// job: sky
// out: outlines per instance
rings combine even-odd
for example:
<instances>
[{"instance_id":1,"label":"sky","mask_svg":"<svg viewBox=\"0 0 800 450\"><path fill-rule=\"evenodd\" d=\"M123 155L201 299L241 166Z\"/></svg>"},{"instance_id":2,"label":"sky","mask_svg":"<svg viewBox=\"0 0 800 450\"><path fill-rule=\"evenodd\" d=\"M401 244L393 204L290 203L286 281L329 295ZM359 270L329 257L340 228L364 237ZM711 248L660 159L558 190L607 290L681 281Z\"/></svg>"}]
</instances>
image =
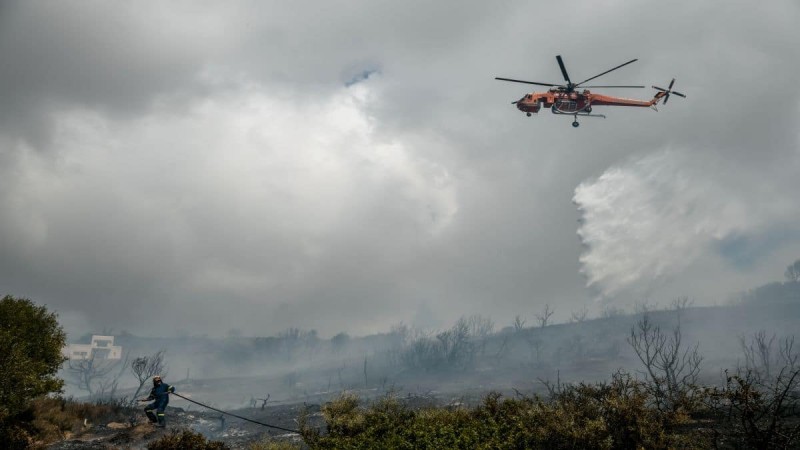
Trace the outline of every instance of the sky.
<instances>
[{"instance_id":1,"label":"sky","mask_svg":"<svg viewBox=\"0 0 800 450\"><path fill-rule=\"evenodd\" d=\"M795 82L800 64L800 4L795 1L575 1L441 2L95 1L33 1L0 2L0 293L30 298L57 311L70 333L108 329L148 335L222 335L237 329L248 335L273 335L289 327L317 330L325 338L344 330L354 336L383 331L400 322L424 328L446 327L462 315L489 315L500 329L519 315L531 321L548 303L560 322L580 308L628 307L635 302L666 303L678 296L689 296L698 305L722 304L739 291L782 278L786 266L800 257L800 130L800 84ZM656 112L642 108L605 108L607 119L587 118L574 130L569 119L543 111L530 119L510 105L535 86L495 81L496 76L552 83L563 82L555 57L561 54L572 80L583 80L636 57L639 61L596 80L600 84L642 84L648 89L619 89L602 93L647 99L672 80L686 98L673 97Z\"/></svg>"}]
</instances>

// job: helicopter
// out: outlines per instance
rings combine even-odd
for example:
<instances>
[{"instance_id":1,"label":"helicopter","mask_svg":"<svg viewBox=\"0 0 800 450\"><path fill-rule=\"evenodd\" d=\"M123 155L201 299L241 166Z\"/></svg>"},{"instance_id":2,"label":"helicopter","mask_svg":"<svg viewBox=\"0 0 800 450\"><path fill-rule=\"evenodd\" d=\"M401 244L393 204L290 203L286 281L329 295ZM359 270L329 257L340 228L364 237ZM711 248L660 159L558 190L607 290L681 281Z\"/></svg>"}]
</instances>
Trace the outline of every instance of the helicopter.
<instances>
[{"instance_id":1,"label":"helicopter","mask_svg":"<svg viewBox=\"0 0 800 450\"><path fill-rule=\"evenodd\" d=\"M592 114L593 106L611 106L650 107L657 111L656 105L663 99L665 105L672 94L685 98L685 95L672 89L675 82L674 77L666 89L655 86L651 86L658 91L651 100L632 99L592 93L588 88L642 88L646 86L625 86L605 85L585 86L583 84L637 61L638 59L631 60L578 83L572 83L560 54L556 58L566 84L545 83L498 77L494 77L497 80L551 87L547 92L533 92L512 103L529 117L534 113L538 113L541 107L550 108L553 114L574 116L573 127L579 127L578 116L606 118L601 114Z\"/></svg>"}]
</instances>

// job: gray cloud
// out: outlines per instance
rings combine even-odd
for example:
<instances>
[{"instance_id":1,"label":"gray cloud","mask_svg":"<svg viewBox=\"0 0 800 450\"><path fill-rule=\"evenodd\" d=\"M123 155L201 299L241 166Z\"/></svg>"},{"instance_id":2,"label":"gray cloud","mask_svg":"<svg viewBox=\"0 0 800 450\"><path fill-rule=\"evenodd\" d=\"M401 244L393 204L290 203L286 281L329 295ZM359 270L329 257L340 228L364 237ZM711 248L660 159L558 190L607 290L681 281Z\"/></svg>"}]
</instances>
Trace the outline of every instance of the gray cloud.
<instances>
[{"instance_id":1,"label":"gray cloud","mask_svg":"<svg viewBox=\"0 0 800 450\"><path fill-rule=\"evenodd\" d=\"M285 5L251 1L214 5L194 3L3 3L0 15L0 208L0 287L11 294L32 296L90 324L165 334L176 328L220 334L231 327L267 335L287 326L314 327L324 333L376 331L402 320L411 322L420 310L442 324L463 314L481 313L509 323L515 314L531 315L548 301L562 318L595 297L584 277L610 295L627 270L608 261L614 252L624 252L615 262L639 268L656 261L665 265L655 274L637 274L634 291L662 297L678 292L715 302L740 284L777 279L797 249L789 192L796 189L798 89L791 78L797 69L798 5L785 0L764 5L682 2L665 13L661 4L616 2L572 5L319 3ZM607 120L585 120L578 131L548 112L527 119L508 103L524 94L527 86L493 81L495 75L558 83L555 54L562 54L573 78L586 78L636 56L640 61L602 79L608 83L665 84L673 77L688 99L673 98L661 111L609 109ZM676 251L658 244L666 229L693 254L684 261L671 261ZM707 222L714 232L684 234L662 222L676 216L686 230ZM626 220L642 233L605 233L610 222ZM646 220L618 214L626 206L654 211ZM731 205L744 210L744 219L727 214ZM599 217L602 205L612 205L614 214ZM359 74L380 71L347 88ZM650 97L650 89L619 95ZM670 216L692 202L696 210ZM687 174L683 187L671 174Z\"/></svg>"}]
</instances>

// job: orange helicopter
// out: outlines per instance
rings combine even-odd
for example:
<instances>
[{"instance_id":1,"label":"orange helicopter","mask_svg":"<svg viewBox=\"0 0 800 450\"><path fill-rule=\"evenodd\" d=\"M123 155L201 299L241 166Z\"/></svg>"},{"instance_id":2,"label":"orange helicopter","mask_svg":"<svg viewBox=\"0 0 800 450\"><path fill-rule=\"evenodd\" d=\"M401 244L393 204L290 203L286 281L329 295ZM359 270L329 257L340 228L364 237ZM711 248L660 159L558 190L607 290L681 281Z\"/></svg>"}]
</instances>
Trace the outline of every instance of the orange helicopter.
<instances>
[{"instance_id":1,"label":"orange helicopter","mask_svg":"<svg viewBox=\"0 0 800 450\"><path fill-rule=\"evenodd\" d=\"M634 59L578 83L572 83L569 77L561 56L557 55L557 60L566 84L558 84L535 82L506 78L496 77L497 80L545 86L551 87L547 92L534 92L527 94L519 100L512 102L521 111L525 112L530 117L532 113L538 113L541 107L551 108L552 114L569 115L574 116L573 127L579 127L578 116L606 118L601 114L592 114L593 106L611 106L650 107L657 111L656 106L663 97L665 105L671 94L686 98L684 94L672 90L675 81L674 77L667 89L651 86L658 91L652 99L648 100L631 99L598 94L590 92L587 88L642 88L646 86L582 86L583 84L639 60ZM576 89L580 87L584 88L580 91Z\"/></svg>"}]
</instances>

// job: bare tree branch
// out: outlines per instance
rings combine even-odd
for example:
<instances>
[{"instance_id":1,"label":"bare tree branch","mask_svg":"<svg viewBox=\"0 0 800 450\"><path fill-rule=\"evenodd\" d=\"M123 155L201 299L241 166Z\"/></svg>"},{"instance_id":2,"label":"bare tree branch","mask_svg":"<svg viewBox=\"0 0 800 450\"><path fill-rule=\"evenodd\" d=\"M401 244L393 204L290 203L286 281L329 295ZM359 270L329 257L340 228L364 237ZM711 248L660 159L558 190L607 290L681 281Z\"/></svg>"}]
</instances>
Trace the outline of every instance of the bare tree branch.
<instances>
[{"instance_id":1,"label":"bare tree branch","mask_svg":"<svg viewBox=\"0 0 800 450\"><path fill-rule=\"evenodd\" d=\"M166 376L168 371L164 362L165 350L162 349L151 355L141 356L134 359L129 366L132 373L139 383L136 391L131 400L131 404L135 401L145 384L156 375Z\"/></svg>"},{"instance_id":2,"label":"bare tree branch","mask_svg":"<svg viewBox=\"0 0 800 450\"><path fill-rule=\"evenodd\" d=\"M91 357L86 359L72 359L68 361L67 371L70 375L72 383L79 389L87 392L91 397L104 392L112 386L103 381L114 369L122 361L118 360L110 360L102 358L98 358L94 352Z\"/></svg>"},{"instance_id":3,"label":"bare tree branch","mask_svg":"<svg viewBox=\"0 0 800 450\"><path fill-rule=\"evenodd\" d=\"M571 322L576 323L582 323L587 319L588 315L588 309L585 305L582 308L577 311L571 313Z\"/></svg>"},{"instance_id":4,"label":"bare tree branch","mask_svg":"<svg viewBox=\"0 0 800 450\"><path fill-rule=\"evenodd\" d=\"M547 326L550 318L554 313L549 304L546 304L541 314L536 315L537 320L542 328Z\"/></svg>"},{"instance_id":5,"label":"bare tree branch","mask_svg":"<svg viewBox=\"0 0 800 450\"><path fill-rule=\"evenodd\" d=\"M513 324L514 330L515 332L519 332L523 330L526 322L527 321L521 317L523 316L517 315L516 316Z\"/></svg>"},{"instance_id":6,"label":"bare tree branch","mask_svg":"<svg viewBox=\"0 0 800 450\"><path fill-rule=\"evenodd\" d=\"M659 326L653 324L648 313L644 313L642 317L631 330L628 341L644 366L649 388L656 399L656 406L660 411L675 410L686 400L693 395L701 365L702 357L699 353L697 344L687 347L682 346L682 335L679 322L673 329L671 336L662 332Z\"/></svg>"}]
</instances>

